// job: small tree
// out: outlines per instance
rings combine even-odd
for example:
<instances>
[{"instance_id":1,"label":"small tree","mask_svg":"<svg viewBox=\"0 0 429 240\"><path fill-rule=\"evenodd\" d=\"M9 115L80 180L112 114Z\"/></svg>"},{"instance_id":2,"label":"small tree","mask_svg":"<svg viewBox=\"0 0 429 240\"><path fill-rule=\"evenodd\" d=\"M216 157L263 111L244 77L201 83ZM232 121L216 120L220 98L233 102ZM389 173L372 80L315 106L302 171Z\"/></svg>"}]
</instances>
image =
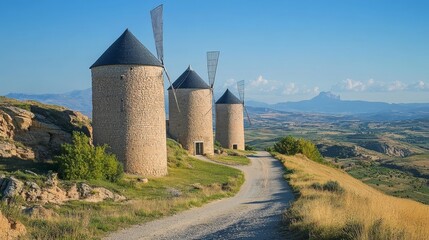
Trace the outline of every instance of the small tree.
<instances>
[{"instance_id":1,"label":"small tree","mask_svg":"<svg viewBox=\"0 0 429 240\"><path fill-rule=\"evenodd\" d=\"M114 155L109 153L106 153L107 145L93 147L90 143L90 139L84 134L80 132L73 132L72 140L72 144L62 144L62 154L54 158L58 164L58 169L60 176L64 179L72 180L83 179L87 180L94 179L105 179L111 181L117 181L123 176L123 168Z\"/></svg>"},{"instance_id":2,"label":"small tree","mask_svg":"<svg viewBox=\"0 0 429 240\"><path fill-rule=\"evenodd\" d=\"M274 144L274 151L278 152L282 154L291 155L296 155L294 154L298 153L298 144L297 140L293 137L292 136L288 136L281 139L281 140Z\"/></svg>"},{"instance_id":3,"label":"small tree","mask_svg":"<svg viewBox=\"0 0 429 240\"><path fill-rule=\"evenodd\" d=\"M310 141L301 138L297 139L291 136L288 136L281 139L276 143L274 145L274 151L278 152L282 154L290 155L294 155L300 153L304 155L310 159L314 161L321 162L323 162L323 158L319 151L315 145L315 144Z\"/></svg>"}]
</instances>

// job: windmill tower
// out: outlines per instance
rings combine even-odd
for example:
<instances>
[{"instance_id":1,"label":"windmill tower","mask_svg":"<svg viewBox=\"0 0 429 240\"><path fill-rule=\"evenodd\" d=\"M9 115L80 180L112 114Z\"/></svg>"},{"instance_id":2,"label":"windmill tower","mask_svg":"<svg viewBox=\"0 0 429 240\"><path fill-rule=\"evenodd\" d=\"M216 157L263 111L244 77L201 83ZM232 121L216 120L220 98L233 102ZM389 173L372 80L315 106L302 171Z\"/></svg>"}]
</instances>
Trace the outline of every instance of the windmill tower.
<instances>
[{"instance_id":1,"label":"windmill tower","mask_svg":"<svg viewBox=\"0 0 429 240\"><path fill-rule=\"evenodd\" d=\"M227 89L223 95L219 98L215 105L216 111L216 132L215 136L217 141L225 148L232 149L244 150L245 148L244 134L243 107L243 102L235 96Z\"/></svg>"},{"instance_id":2,"label":"windmill tower","mask_svg":"<svg viewBox=\"0 0 429 240\"><path fill-rule=\"evenodd\" d=\"M125 172L150 176L162 176L167 174L166 135L164 97L163 64L127 29L100 57L90 68L92 76L93 128L94 144L107 144L111 147L111 151L124 163Z\"/></svg>"},{"instance_id":3,"label":"windmill tower","mask_svg":"<svg viewBox=\"0 0 429 240\"><path fill-rule=\"evenodd\" d=\"M212 155L214 151L212 109L212 88L189 66L186 70L172 85L168 90L169 98L169 134L175 139L182 144L182 146L192 154L197 155L207 154ZM180 106L180 111L175 105L173 93L173 89L175 89L177 98L178 105Z\"/></svg>"}]
</instances>

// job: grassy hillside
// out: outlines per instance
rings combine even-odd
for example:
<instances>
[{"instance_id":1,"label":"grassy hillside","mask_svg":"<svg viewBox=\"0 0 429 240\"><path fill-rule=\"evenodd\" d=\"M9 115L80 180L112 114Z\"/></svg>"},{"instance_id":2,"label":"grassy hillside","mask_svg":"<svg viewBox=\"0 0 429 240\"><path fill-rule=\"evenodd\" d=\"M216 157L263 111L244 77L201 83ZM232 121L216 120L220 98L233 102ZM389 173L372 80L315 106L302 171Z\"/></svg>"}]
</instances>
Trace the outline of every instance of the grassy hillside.
<instances>
[{"instance_id":1,"label":"grassy hillside","mask_svg":"<svg viewBox=\"0 0 429 240\"><path fill-rule=\"evenodd\" d=\"M426 239L429 234L429 206L411 200L398 198L386 195L372 188L342 171L309 160L303 156L285 156L279 154L275 156L281 160L287 169L286 177L293 189L297 192L299 197L285 214L285 219L289 229L296 238L326 239Z\"/></svg>"},{"instance_id":2,"label":"grassy hillside","mask_svg":"<svg viewBox=\"0 0 429 240\"><path fill-rule=\"evenodd\" d=\"M168 140L168 176L156 178L149 178L149 183L138 182L138 176L128 175L117 183L108 182L100 180L87 182L93 186L101 186L123 195L129 200L122 202L107 201L99 203L92 203L77 201L66 202L63 206L53 205L44 206L56 212L60 216L40 219L29 217L21 213L19 207L0 205L0 210L14 219L20 220L28 229L27 239L97 239L110 232L135 224L145 222L176 213L192 207L199 206L213 200L234 195L239 189L244 180L242 173L238 170L228 167L201 161L190 156L174 140ZM0 168L0 173L12 174L21 178L30 177L20 172L7 172L4 168ZM67 185L72 182L62 182Z\"/></svg>"}]
</instances>

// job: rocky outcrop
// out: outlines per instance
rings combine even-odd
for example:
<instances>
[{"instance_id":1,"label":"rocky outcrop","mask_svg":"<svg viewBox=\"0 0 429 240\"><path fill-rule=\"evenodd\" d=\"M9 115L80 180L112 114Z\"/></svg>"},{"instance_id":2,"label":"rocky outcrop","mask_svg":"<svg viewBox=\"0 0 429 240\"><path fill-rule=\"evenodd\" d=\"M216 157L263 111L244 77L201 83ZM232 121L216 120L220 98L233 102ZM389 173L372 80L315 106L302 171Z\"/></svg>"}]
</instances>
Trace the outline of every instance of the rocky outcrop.
<instances>
[{"instance_id":1,"label":"rocky outcrop","mask_svg":"<svg viewBox=\"0 0 429 240\"><path fill-rule=\"evenodd\" d=\"M23 182L13 177L0 176L0 192L4 201L15 196L20 196L24 199L26 203L36 203L42 205L47 203L58 204L73 200L80 200L90 202L98 202L106 200L122 201L127 199L123 196L115 193L103 187L92 187L82 182L79 187L75 183L67 190L63 187L60 186L61 184L58 179L56 173L50 173L47 178L43 187L39 186L37 183L29 181Z\"/></svg>"},{"instance_id":2,"label":"rocky outcrop","mask_svg":"<svg viewBox=\"0 0 429 240\"><path fill-rule=\"evenodd\" d=\"M80 113L63 108L32 102L26 102L10 101L6 102L2 98L3 102L0 101L0 157L8 158L35 159L43 160L52 158L60 149L61 144L71 142L72 131L80 131L91 137L92 131L89 118Z\"/></svg>"},{"instance_id":3,"label":"rocky outcrop","mask_svg":"<svg viewBox=\"0 0 429 240\"><path fill-rule=\"evenodd\" d=\"M0 239L4 240L8 240L17 239L17 238L26 234L26 229L24 225L17 221L16 221L9 219L2 215L1 210L0 212Z\"/></svg>"},{"instance_id":4,"label":"rocky outcrop","mask_svg":"<svg viewBox=\"0 0 429 240\"><path fill-rule=\"evenodd\" d=\"M406 148L402 148L385 142L375 141L368 141L366 142L362 142L359 144L361 147L385 154L389 156L396 157L405 157L409 156L413 154L413 152Z\"/></svg>"}]
</instances>

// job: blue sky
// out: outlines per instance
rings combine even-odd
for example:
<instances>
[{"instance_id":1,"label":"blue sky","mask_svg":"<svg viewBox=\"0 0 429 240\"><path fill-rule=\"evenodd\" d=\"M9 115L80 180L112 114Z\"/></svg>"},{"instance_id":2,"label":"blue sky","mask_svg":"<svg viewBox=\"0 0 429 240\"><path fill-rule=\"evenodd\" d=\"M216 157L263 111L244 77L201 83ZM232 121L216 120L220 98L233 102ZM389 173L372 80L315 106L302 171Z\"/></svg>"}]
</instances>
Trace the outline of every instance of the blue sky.
<instances>
[{"instance_id":1,"label":"blue sky","mask_svg":"<svg viewBox=\"0 0 429 240\"><path fill-rule=\"evenodd\" d=\"M0 95L12 92L35 93L58 93L91 87L91 77L89 67L126 28L130 29L146 47L155 53L149 10L164 3L164 23L165 63L172 78L177 78L190 64L203 78L207 80L205 53L209 50L221 50L215 91L217 97L229 86L234 92L235 81L246 79L247 98L267 102L293 101L311 98L321 91L331 91L346 99L394 102L429 102L429 1L355 0L246 1L242 0L216 1L189 0L177 1L103 1L93 0L55 1L51 0L35 1L0 1L0 73Z\"/></svg>"}]
</instances>

